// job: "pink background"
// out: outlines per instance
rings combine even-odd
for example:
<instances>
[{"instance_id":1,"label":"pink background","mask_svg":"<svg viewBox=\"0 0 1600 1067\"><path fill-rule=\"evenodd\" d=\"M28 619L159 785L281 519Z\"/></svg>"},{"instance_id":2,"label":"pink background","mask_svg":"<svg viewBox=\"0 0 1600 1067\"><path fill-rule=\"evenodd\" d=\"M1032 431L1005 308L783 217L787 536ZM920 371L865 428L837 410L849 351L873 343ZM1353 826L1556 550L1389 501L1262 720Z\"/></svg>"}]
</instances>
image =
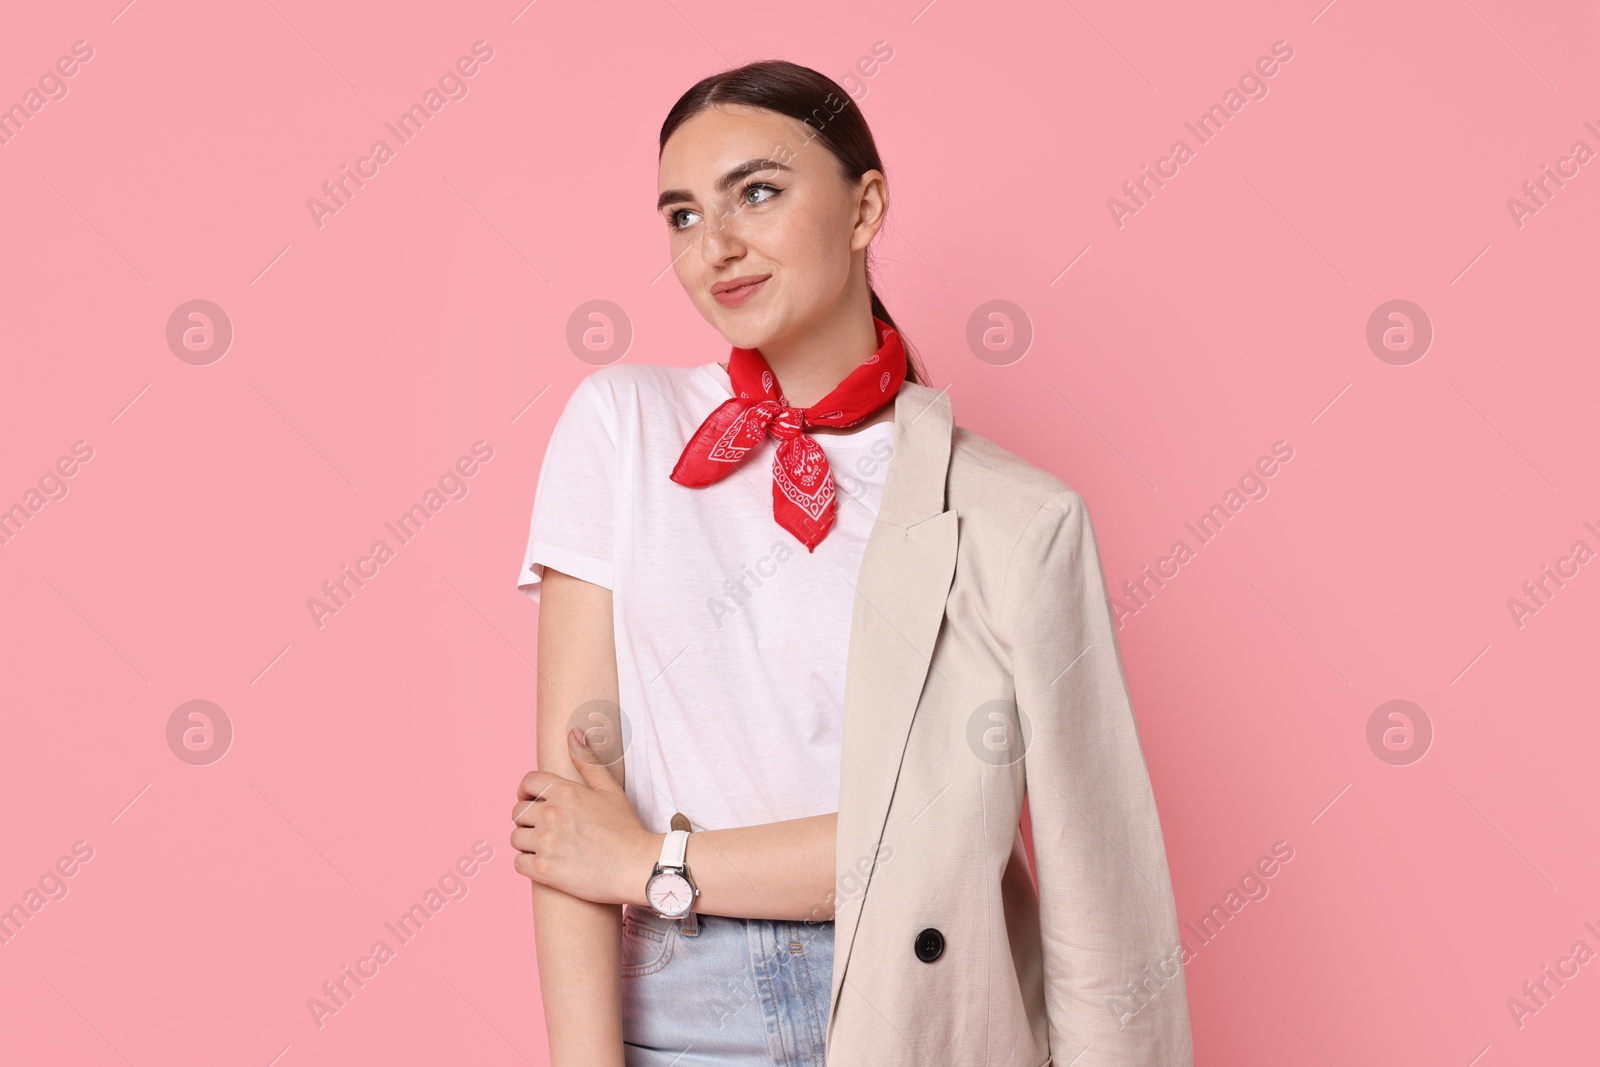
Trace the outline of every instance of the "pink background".
<instances>
[{"instance_id":1,"label":"pink background","mask_svg":"<svg viewBox=\"0 0 1600 1067\"><path fill-rule=\"evenodd\" d=\"M93 1064L545 1063L528 882L512 872L508 816L518 776L533 766L537 608L512 586L551 422L589 364L565 340L579 305L609 299L628 317L631 348L589 358L691 364L726 355L672 277L654 200L656 133L668 107L695 80L727 65L780 55L842 79L882 40L894 55L852 83L887 159L894 206L877 249L880 291L964 424L1060 476L1089 501L1110 585L1139 576L1280 439L1294 458L1121 629L1120 639L1169 846L1180 920L1195 923L1279 840L1295 855L1187 966L1197 1063L1537 1065L1593 1056L1600 962L1590 962L1519 1028L1506 1003L1600 925L1594 694L1600 563L1590 562L1519 628L1506 602L1580 540L1600 550L1593 307L1600 162L1590 162L1519 228L1506 202L1580 140L1600 150L1595 8L1580 3L1119 5L629 3L222 4L114 1L21 6L0 38L0 104L19 100L80 39L94 54L0 151L5 228L0 507L19 502L78 440L94 454L0 551L5 624L2 904L18 901L80 840L94 855L0 952L0 1061ZM479 39L494 49L467 87L320 229L305 205ZM480 839L494 852L453 900L320 1029L305 1006ZM494 451L425 529L319 629L306 604L481 439ZM1278 40L1294 49L1266 88L1119 229L1106 202L1159 157ZM1380 360L1365 338L1373 311L1394 298L1418 304L1435 330L1430 349L1404 366ZM234 733L225 759L198 767L178 759L166 733L175 709L193 699L220 706ZM193 366L168 347L167 320L194 298L221 306L235 334L222 359ZM1393 698L1420 706L1434 733L1423 759L1394 766L1367 744L1368 718ZM977 357L967 324L992 299L1015 303L1034 332L1030 348Z\"/></svg>"}]
</instances>

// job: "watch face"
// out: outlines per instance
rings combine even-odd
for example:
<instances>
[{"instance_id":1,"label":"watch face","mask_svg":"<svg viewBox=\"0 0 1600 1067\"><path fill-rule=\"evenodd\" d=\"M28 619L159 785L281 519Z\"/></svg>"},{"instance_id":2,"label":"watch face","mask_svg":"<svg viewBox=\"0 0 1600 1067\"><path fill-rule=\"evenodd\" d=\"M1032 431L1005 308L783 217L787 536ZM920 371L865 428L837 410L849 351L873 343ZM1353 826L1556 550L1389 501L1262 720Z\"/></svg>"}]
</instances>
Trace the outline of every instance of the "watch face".
<instances>
[{"instance_id":1,"label":"watch face","mask_svg":"<svg viewBox=\"0 0 1600 1067\"><path fill-rule=\"evenodd\" d=\"M680 872L668 870L658 873L651 878L647 885L647 897L654 908L660 913L671 916L687 914L693 899L693 889Z\"/></svg>"}]
</instances>

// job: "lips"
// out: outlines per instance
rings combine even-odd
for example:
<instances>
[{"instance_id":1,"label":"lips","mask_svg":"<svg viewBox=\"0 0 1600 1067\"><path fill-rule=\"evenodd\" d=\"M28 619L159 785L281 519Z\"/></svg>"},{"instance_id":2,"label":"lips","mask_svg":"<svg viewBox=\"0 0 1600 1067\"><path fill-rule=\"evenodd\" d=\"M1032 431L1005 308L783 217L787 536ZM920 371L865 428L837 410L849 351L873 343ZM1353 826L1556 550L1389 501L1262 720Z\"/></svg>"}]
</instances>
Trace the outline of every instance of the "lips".
<instances>
[{"instance_id":1,"label":"lips","mask_svg":"<svg viewBox=\"0 0 1600 1067\"><path fill-rule=\"evenodd\" d=\"M715 284L711 291L715 300L724 306L737 306L756 293L771 276L770 274L739 277Z\"/></svg>"},{"instance_id":2,"label":"lips","mask_svg":"<svg viewBox=\"0 0 1600 1067\"><path fill-rule=\"evenodd\" d=\"M760 282L770 277L770 274L742 276L714 284L711 291L714 296Z\"/></svg>"}]
</instances>

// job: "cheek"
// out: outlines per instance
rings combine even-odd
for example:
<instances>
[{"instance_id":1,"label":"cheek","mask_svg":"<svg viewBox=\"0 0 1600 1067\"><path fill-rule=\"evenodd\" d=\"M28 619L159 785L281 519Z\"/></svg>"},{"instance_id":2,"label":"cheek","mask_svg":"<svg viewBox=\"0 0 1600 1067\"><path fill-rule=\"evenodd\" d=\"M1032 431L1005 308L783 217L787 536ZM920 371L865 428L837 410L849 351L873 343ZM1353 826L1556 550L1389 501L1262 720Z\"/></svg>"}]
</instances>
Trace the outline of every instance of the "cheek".
<instances>
[{"instance_id":1,"label":"cheek","mask_svg":"<svg viewBox=\"0 0 1600 1067\"><path fill-rule=\"evenodd\" d=\"M672 265L674 273L684 287L692 291L707 272L707 268L693 241L669 241L667 250L672 259Z\"/></svg>"},{"instance_id":2,"label":"cheek","mask_svg":"<svg viewBox=\"0 0 1600 1067\"><path fill-rule=\"evenodd\" d=\"M784 269L786 285L802 290L833 291L848 278L851 261L847 238L837 233L830 220L795 218L785 219L770 231L762 251Z\"/></svg>"}]
</instances>

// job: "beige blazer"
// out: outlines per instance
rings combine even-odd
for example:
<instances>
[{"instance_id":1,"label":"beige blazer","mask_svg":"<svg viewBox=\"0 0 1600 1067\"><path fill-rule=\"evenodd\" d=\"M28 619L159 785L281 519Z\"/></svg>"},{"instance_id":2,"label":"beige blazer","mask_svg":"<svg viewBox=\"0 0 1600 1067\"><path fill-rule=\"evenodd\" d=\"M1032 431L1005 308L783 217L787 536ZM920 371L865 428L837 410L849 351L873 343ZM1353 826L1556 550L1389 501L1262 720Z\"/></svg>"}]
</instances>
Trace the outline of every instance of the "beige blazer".
<instances>
[{"instance_id":1,"label":"beige blazer","mask_svg":"<svg viewBox=\"0 0 1600 1067\"><path fill-rule=\"evenodd\" d=\"M1192 1052L1177 921L1159 820L1129 698L1090 519L1082 498L1055 477L954 423L948 394L908 382L895 395L894 455L857 581L847 662L837 845L838 884L827 1063L834 1067L1190 1067ZM1027 795L1038 870L1036 892L1018 822Z\"/></svg>"}]
</instances>

